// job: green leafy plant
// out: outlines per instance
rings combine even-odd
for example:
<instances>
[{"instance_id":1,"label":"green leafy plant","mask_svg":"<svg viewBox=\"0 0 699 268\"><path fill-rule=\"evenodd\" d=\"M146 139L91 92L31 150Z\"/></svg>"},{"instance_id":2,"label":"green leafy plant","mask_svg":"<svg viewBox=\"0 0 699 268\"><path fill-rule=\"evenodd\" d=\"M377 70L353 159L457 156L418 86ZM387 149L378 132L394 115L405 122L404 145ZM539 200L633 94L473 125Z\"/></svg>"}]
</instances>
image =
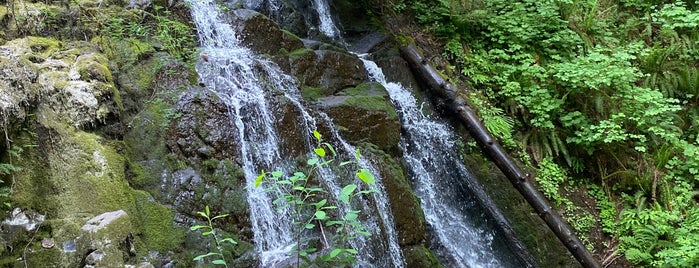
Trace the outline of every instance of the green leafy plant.
<instances>
[{"instance_id":1,"label":"green leafy plant","mask_svg":"<svg viewBox=\"0 0 699 268\"><path fill-rule=\"evenodd\" d=\"M228 216L228 214L217 215L212 217L209 206L207 205L204 211L199 211L196 213L207 220L204 224L196 225L190 227L191 232L199 230L203 231L201 235L205 237L211 237L215 243L216 248L216 252L210 252L196 256L193 260L196 261L200 261L206 258L214 258L210 262L215 265L223 265L224 267L228 267L223 250L223 244L228 243L234 245L238 244L235 240L229 237L220 237L212 223L216 220L222 219Z\"/></svg>"},{"instance_id":2,"label":"green leafy plant","mask_svg":"<svg viewBox=\"0 0 699 268\"><path fill-rule=\"evenodd\" d=\"M363 184L350 183L343 187L336 200L341 203L335 203L328 197L329 193L318 185L314 177L323 168L338 168L353 164L357 164L361 158L360 151L356 151L353 160L347 161L334 165L334 158L339 156L331 144L322 141L319 131L312 131L317 143L317 147L313 149L313 156L306 160L307 172L297 171L287 177L282 171L262 172L255 180L255 187L261 187L264 183L269 191L282 192L273 202L280 211L290 209L292 213L292 225L295 230L296 242L295 248L297 266L302 264L301 259L305 263L320 262L322 266L355 264L356 260L355 256L359 252L348 243L360 236L371 236L359 219L360 210L350 210L352 200L357 197L375 192L371 187L375 184L374 175L367 169L359 168L353 173ZM304 235L314 231L319 234L318 240L322 243L323 248L319 249L310 244L311 238ZM321 253L318 258L310 258L313 253Z\"/></svg>"},{"instance_id":3,"label":"green leafy plant","mask_svg":"<svg viewBox=\"0 0 699 268\"><path fill-rule=\"evenodd\" d=\"M159 6L155 6L155 18L157 22L156 29L156 39L160 41L166 51L175 57L181 60L186 61L193 58L195 54L196 41L193 28L177 20L170 19L172 12Z\"/></svg>"}]
</instances>

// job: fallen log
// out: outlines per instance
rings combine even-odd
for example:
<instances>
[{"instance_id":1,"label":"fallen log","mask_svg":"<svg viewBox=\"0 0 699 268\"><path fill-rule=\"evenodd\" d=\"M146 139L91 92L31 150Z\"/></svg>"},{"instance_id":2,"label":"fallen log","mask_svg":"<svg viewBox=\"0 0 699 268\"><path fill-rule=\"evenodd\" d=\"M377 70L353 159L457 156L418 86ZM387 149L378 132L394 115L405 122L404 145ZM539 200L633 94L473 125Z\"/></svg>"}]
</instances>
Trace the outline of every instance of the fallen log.
<instances>
[{"instance_id":1,"label":"fallen log","mask_svg":"<svg viewBox=\"0 0 699 268\"><path fill-rule=\"evenodd\" d=\"M574 257L583 267L600 267L598 262L577 237L574 232L551 206L546 199L528 180L531 175L524 172L507 153L486 129L477 115L456 92L455 87L444 79L420 54L413 45L401 47L401 53L414 71L436 95L444 99L446 105L457 117L462 124L467 128L469 132L486 154L498 167L514 186L518 190Z\"/></svg>"}]
</instances>

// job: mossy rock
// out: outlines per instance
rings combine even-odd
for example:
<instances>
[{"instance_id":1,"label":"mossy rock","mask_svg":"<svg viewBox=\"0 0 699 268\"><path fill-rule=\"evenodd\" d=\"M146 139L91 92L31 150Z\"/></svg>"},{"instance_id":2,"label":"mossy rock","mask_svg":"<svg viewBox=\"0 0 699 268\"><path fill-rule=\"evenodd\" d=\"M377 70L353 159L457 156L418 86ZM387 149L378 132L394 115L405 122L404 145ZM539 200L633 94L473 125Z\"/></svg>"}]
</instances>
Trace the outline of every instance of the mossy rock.
<instances>
[{"instance_id":1,"label":"mossy rock","mask_svg":"<svg viewBox=\"0 0 699 268\"><path fill-rule=\"evenodd\" d=\"M381 173L383 180L383 184L387 193L391 210L394 216L394 221L398 234L399 243L402 247L416 245L426 242L426 221L419 200L415 195L401 167L393 157L378 149L374 144L363 143L360 147L361 153L373 161Z\"/></svg>"},{"instance_id":2,"label":"mossy rock","mask_svg":"<svg viewBox=\"0 0 699 268\"><path fill-rule=\"evenodd\" d=\"M517 190L513 187L509 181L495 165L479 152L473 152L464 156L465 164L483 186L485 190L508 220L517 237L533 256L540 267L578 267L577 263L563 245Z\"/></svg>"},{"instance_id":3,"label":"mossy rock","mask_svg":"<svg viewBox=\"0 0 699 268\"><path fill-rule=\"evenodd\" d=\"M417 245L404 248L402 252L406 262L406 267L417 268L441 268L443 267L437 258L430 250L425 247L421 245Z\"/></svg>"},{"instance_id":4,"label":"mossy rock","mask_svg":"<svg viewBox=\"0 0 699 268\"><path fill-rule=\"evenodd\" d=\"M165 252L177 249L182 242L184 237L184 232L183 228L174 226L174 213L164 206L158 203L146 192L137 190L133 192L136 206L132 214L139 226L139 228L142 232L140 235L145 246L140 249L156 250L161 252Z\"/></svg>"},{"instance_id":5,"label":"mossy rock","mask_svg":"<svg viewBox=\"0 0 699 268\"><path fill-rule=\"evenodd\" d=\"M90 213L94 214L128 207L133 205L133 198L130 192L130 188L124 177L124 159L114 148L112 144L95 135L69 128L58 130L43 129L38 131L48 135L39 139L39 148L45 148L42 153L32 150L25 150L29 154L24 157L25 161L19 164L25 168L16 174L15 193L12 198L14 204L21 207L33 208L55 218L64 218L79 213Z\"/></svg>"},{"instance_id":6,"label":"mossy rock","mask_svg":"<svg viewBox=\"0 0 699 268\"><path fill-rule=\"evenodd\" d=\"M354 87L362 83L368 79L368 75L361 60L355 55L343 52L328 50L318 50L313 53L303 50L302 53L295 53L293 57L289 57L288 62L277 60L281 68L295 76L300 81L302 86L310 87L323 88L323 95L328 96L333 95L343 89L350 87Z\"/></svg>"},{"instance_id":7,"label":"mossy rock","mask_svg":"<svg viewBox=\"0 0 699 268\"><path fill-rule=\"evenodd\" d=\"M376 144L378 148L393 155L399 155L398 143L400 136L400 123L398 115L394 108L384 87L377 83L373 82L368 82L360 85L356 87L343 90L340 94L336 96L320 98L318 102L322 109L332 118L334 123L340 127L341 133L347 140L356 144L364 141Z\"/></svg>"},{"instance_id":8,"label":"mossy rock","mask_svg":"<svg viewBox=\"0 0 699 268\"><path fill-rule=\"evenodd\" d=\"M232 18L232 23L235 28L240 40L257 53L273 55L277 54L282 48L288 51L292 51L303 48L303 43L300 38L290 32L281 30L278 24L262 14L252 10L242 9L238 9L231 12Z\"/></svg>"},{"instance_id":9,"label":"mossy rock","mask_svg":"<svg viewBox=\"0 0 699 268\"><path fill-rule=\"evenodd\" d=\"M104 55L95 53L91 53L87 54L83 54L76 59L74 67L79 75L81 80L88 81L97 81L102 82L109 83L113 82L113 78L111 73L108 67L108 59Z\"/></svg>"}]
</instances>

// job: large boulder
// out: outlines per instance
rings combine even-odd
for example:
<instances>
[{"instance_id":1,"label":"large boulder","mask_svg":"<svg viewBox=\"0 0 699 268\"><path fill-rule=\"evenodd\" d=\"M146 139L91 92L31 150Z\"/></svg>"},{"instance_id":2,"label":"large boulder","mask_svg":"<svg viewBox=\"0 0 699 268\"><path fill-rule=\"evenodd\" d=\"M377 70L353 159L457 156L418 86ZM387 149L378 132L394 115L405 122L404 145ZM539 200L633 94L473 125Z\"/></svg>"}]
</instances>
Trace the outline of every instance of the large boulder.
<instances>
[{"instance_id":1,"label":"large boulder","mask_svg":"<svg viewBox=\"0 0 699 268\"><path fill-rule=\"evenodd\" d=\"M11 41L0 47L0 68L5 75L0 80L0 113L19 120L25 117L25 108L30 107L37 107L42 118L49 120L67 121L70 125L80 128L92 127L107 119L112 114L118 114L121 106L119 94L114 85L112 76L107 66L107 58L98 53L96 46L83 42L73 42L66 44L51 39L36 37L28 37Z\"/></svg>"},{"instance_id":2,"label":"large boulder","mask_svg":"<svg viewBox=\"0 0 699 268\"><path fill-rule=\"evenodd\" d=\"M183 95L178 102L175 112L176 116L170 124L167 139L167 143L170 150L182 158L195 162L211 158L220 159L238 159L238 151L239 145L236 127L230 118L227 106L212 92L202 89L191 91Z\"/></svg>"},{"instance_id":3,"label":"large boulder","mask_svg":"<svg viewBox=\"0 0 699 268\"><path fill-rule=\"evenodd\" d=\"M274 55L284 51L293 51L304 47L303 42L296 36L289 32L281 30L277 23L262 14L252 10L244 9L237 9L232 11L230 16L231 22L240 40L257 53L264 54Z\"/></svg>"},{"instance_id":4,"label":"large boulder","mask_svg":"<svg viewBox=\"0 0 699 268\"><path fill-rule=\"evenodd\" d=\"M309 50L305 49L292 52L289 56L287 61L277 61L283 69L298 78L303 86L322 88L323 94L327 96L332 95L343 89L350 87L354 87L368 80L368 75L361 60L355 55L344 52L340 52L332 50Z\"/></svg>"},{"instance_id":5,"label":"large boulder","mask_svg":"<svg viewBox=\"0 0 699 268\"><path fill-rule=\"evenodd\" d=\"M387 194L390 203L390 207L394 217L394 221L398 234L398 239L399 245L404 248L409 246L418 245L426 241L426 223L419 199L415 196L409 183L400 165L389 155L377 149L375 145L364 143L361 147L361 151L367 158L372 160L373 164L378 168L382 177L382 182Z\"/></svg>"},{"instance_id":6,"label":"large boulder","mask_svg":"<svg viewBox=\"0 0 699 268\"><path fill-rule=\"evenodd\" d=\"M319 98L318 103L321 109L325 111L333 120L334 124L340 129L340 132L344 138L353 143L368 142L375 144L380 149L395 155L399 154L398 144L400 137L400 133L401 127L398 115L392 104L385 88L379 84L374 82L365 83L353 88L348 88L334 96Z\"/></svg>"}]
</instances>

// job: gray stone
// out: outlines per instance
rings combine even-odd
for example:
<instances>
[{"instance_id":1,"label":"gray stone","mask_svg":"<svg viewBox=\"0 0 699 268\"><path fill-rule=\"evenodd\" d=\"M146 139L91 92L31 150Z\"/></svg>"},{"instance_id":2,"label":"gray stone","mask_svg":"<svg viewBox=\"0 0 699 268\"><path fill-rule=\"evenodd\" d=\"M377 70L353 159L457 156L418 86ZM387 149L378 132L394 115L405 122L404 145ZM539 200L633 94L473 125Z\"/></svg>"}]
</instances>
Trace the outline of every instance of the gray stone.
<instances>
[{"instance_id":1,"label":"gray stone","mask_svg":"<svg viewBox=\"0 0 699 268\"><path fill-rule=\"evenodd\" d=\"M30 211L23 211L19 208L15 208L12 212L10 218L6 219L2 222L3 225L13 227L22 227L27 231L31 231L35 230L38 225L42 223L45 219L45 215L42 215L38 213Z\"/></svg>"},{"instance_id":2,"label":"gray stone","mask_svg":"<svg viewBox=\"0 0 699 268\"><path fill-rule=\"evenodd\" d=\"M107 227L111 223L116 220L122 217L127 216L126 212L122 210L107 212L99 215L87 221L87 223L80 228L84 231L93 232L97 232Z\"/></svg>"}]
</instances>

